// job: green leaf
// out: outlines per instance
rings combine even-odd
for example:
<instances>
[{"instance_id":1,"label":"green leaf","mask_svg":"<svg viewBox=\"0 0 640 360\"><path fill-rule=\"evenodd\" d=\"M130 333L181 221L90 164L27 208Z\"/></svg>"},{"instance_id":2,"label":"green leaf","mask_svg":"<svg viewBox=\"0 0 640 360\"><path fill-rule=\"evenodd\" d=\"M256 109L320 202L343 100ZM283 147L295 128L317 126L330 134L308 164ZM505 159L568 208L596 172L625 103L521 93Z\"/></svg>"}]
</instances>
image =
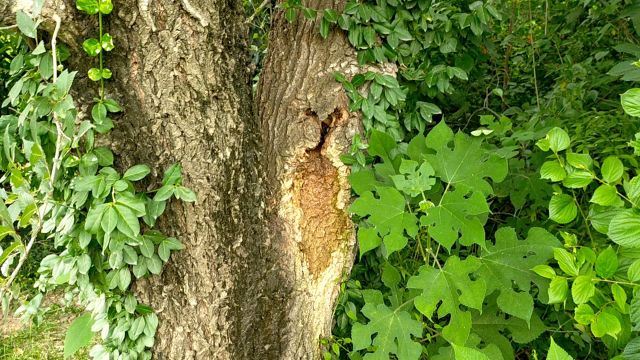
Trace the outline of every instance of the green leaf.
<instances>
[{"instance_id":1,"label":"green leaf","mask_svg":"<svg viewBox=\"0 0 640 360\"><path fill-rule=\"evenodd\" d=\"M304 17L311 20L315 19L317 16L317 12L315 9L309 8L304 8L303 11Z\"/></svg>"},{"instance_id":2,"label":"green leaf","mask_svg":"<svg viewBox=\"0 0 640 360\"><path fill-rule=\"evenodd\" d=\"M621 330L621 325L617 317L610 313L604 310L597 314L591 326L592 333L596 337L602 337L605 335L609 335L615 337Z\"/></svg>"},{"instance_id":3,"label":"green leaf","mask_svg":"<svg viewBox=\"0 0 640 360\"><path fill-rule=\"evenodd\" d=\"M332 23L336 23L338 18L338 15L336 11L332 9L324 9L323 14L323 18Z\"/></svg>"},{"instance_id":4,"label":"green leaf","mask_svg":"<svg viewBox=\"0 0 640 360\"><path fill-rule=\"evenodd\" d=\"M93 335L91 328L94 322L89 313L85 313L74 320L69 327L66 333L64 341L64 358L66 359L74 355L77 351L86 346L91 342Z\"/></svg>"},{"instance_id":5,"label":"green leaf","mask_svg":"<svg viewBox=\"0 0 640 360\"><path fill-rule=\"evenodd\" d=\"M549 149L556 153L563 150L568 149L571 141L569 136L562 128L555 127L548 132L546 136L549 145Z\"/></svg>"},{"instance_id":6,"label":"green leaf","mask_svg":"<svg viewBox=\"0 0 640 360\"><path fill-rule=\"evenodd\" d=\"M567 175L564 167L560 164L558 160L554 160L552 161L548 161L543 164L541 168L540 173L542 179L547 179L553 182L562 181Z\"/></svg>"},{"instance_id":7,"label":"green leaf","mask_svg":"<svg viewBox=\"0 0 640 360\"><path fill-rule=\"evenodd\" d=\"M591 323L595 317L594 311L593 310L590 305L586 304L581 304L576 307L575 312L575 319L578 323L583 325L587 325L591 324Z\"/></svg>"},{"instance_id":8,"label":"green leaf","mask_svg":"<svg viewBox=\"0 0 640 360\"><path fill-rule=\"evenodd\" d=\"M86 230L93 234L96 234L100 228L103 215L109 205L107 204L101 204L91 208L88 212L85 221L85 230Z\"/></svg>"},{"instance_id":9,"label":"green leaf","mask_svg":"<svg viewBox=\"0 0 640 360\"><path fill-rule=\"evenodd\" d=\"M109 206L105 213L104 214L101 221L101 226L104 232L106 233L110 233L115 229L118 222L118 214L115 209L114 206Z\"/></svg>"},{"instance_id":10,"label":"green leaf","mask_svg":"<svg viewBox=\"0 0 640 360\"><path fill-rule=\"evenodd\" d=\"M365 192L360 198L356 199L350 208L350 211L362 217L368 216L367 221L374 226L379 234L384 239L388 238L390 243L394 240L397 242L398 238L405 238L404 242L406 245L405 231L411 236L417 235L417 220L414 214L405 211L406 204L404 196L395 189L390 187L383 187L381 186L376 188L376 192L379 198L374 197L373 192ZM392 249L387 249L387 256L394 251L400 250L397 246Z\"/></svg>"},{"instance_id":11,"label":"green leaf","mask_svg":"<svg viewBox=\"0 0 640 360\"><path fill-rule=\"evenodd\" d=\"M124 179L132 181L137 181L142 179L147 176L150 172L150 168L146 165L142 164L140 165L136 165L130 168L124 173L123 178Z\"/></svg>"},{"instance_id":12,"label":"green leaf","mask_svg":"<svg viewBox=\"0 0 640 360\"><path fill-rule=\"evenodd\" d=\"M567 175L563 181L563 186L570 188L583 188L590 184L595 176L589 171L579 170L568 171Z\"/></svg>"},{"instance_id":13,"label":"green leaf","mask_svg":"<svg viewBox=\"0 0 640 360\"><path fill-rule=\"evenodd\" d=\"M148 258L151 258L155 252L155 247L153 242L149 237L145 236L143 236L142 242L140 246L140 251L142 255Z\"/></svg>"},{"instance_id":14,"label":"green leaf","mask_svg":"<svg viewBox=\"0 0 640 360\"><path fill-rule=\"evenodd\" d=\"M637 282L640 281L640 259L638 259L633 262L629 267L627 271L628 279L633 282Z\"/></svg>"},{"instance_id":15,"label":"green leaf","mask_svg":"<svg viewBox=\"0 0 640 360\"><path fill-rule=\"evenodd\" d=\"M197 199L196 194L191 190L183 186L176 186L174 190L174 194L176 198L182 200L186 202L195 202Z\"/></svg>"},{"instance_id":16,"label":"green leaf","mask_svg":"<svg viewBox=\"0 0 640 360\"><path fill-rule=\"evenodd\" d=\"M170 255L170 251L175 250L180 250L184 249L184 245L181 242L174 238L164 238L158 248L158 255L164 262L168 261Z\"/></svg>"},{"instance_id":17,"label":"green leaf","mask_svg":"<svg viewBox=\"0 0 640 360\"><path fill-rule=\"evenodd\" d=\"M407 288L423 290L421 295L415 298L414 303L416 307L421 313L430 318L436 314L438 319L450 315L450 321L442 330L443 337L449 342L457 344L465 344L468 337L471 325L471 313L460 309L460 305L481 311L486 293L487 286L483 278L473 279L469 276L477 271L483 264L478 259L472 256L468 257L464 260L460 260L457 256L453 255L447 259L442 269L437 269L426 265L421 267L418 275L412 276L407 283Z\"/></svg>"},{"instance_id":18,"label":"green leaf","mask_svg":"<svg viewBox=\"0 0 640 360\"><path fill-rule=\"evenodd\" d=\"M640 88L631 88L621 95L621 100L622 106L625 112L631 116L640 117Z\"/></svg>"},{"instance_id":19,"label":"green leaf","mask_svg":"<svg viewBox=\"0 0 640 360\"><path fill-rule=\"evenodd\" d=\"M418 360L422 351L422 347L419 342L412 339L412 335L416 337L422 336L422 327L421 323L413 319L408 312L399 308L390 308L385 305L380 292L372 290L364 290L375 294L365 297L365 303L361 313L369 320L367 324L355 323L352 328L351 338L353 343L353 349L357 351L365 349L372 345L376 348L371 358L388 359L390 354L394 354L398 360Z\"/></svg>"},{"instance_id":20,"label":"green leaf","mask_svg":"<svg viewBox=\"0 0 640 360\"><path fill-rule=\"evenodd\" d=\"M616 187L612 185L606 184L602 184L595 190L590 202L603 206L610 206L620 202L620 198L617 193Z\"/></svg>"},{"instance_id":21,"label":"green leaf","mask_svg":"<svg viewBox=\"0 0 640 360\"><path fill-rule=\"evenodd\" d=\"M35 39L37 32L37 23L27 14L21 10L16 11L16 23L20 31L26 36Z\"/></svg>"},{"instance_id":22,"label":"green leaf","mask_svg":"<svg viewBox=\"0 0 640 360\"><path fill-rule=\"evenodd\" d=\"M572 285L571 290L573 301L577 304L582 304L588 302L595 294L595 285L593 284L591 276L582 275L577 277L574 281Z\"/></svg>"},{"instance_id":23,"label":"green leaf","mask_svg":"<svg viewBox=\"0 0 640 360\"><path fill-rule=\"evenodd\" d=\"M563 272L572 276L578 276L579 270L576 264L575 256L562 248L554 248L553 251L553 256L558 263L559 267Z\"/></svg>"},{"instance_id":24,"label":"green leaf","mask_svg":"<svg viewBox=\"0 0 640 360\"><path fill-rule=\"evenodd\" d=\"M375 228L371 228L359 227L357 236L359 247L360 259L367 252L374 249L378 247L382 244L382 240L378 234L377 230Z\"/></svg>"},{"instance_id":25,"label":"green leaf","mask_svg":"<svg viewBox=\"0 0 640 360\"><path fill-rule=\"evenodd\" d=\"M492 186L484 179L490 178L495 182L500 182L506 177L508 168L506 159L500 158L494 152L482 149L482 139L469 137L461 132L455 134L453 148L448 148L450 129L441 121L427 136L427 147L435 150L437 154L429 154L425 156L434 169L437 176L450 185L456 187L462 186L480 192L485 195L493 194ZM439 128L446 127L444 131Z\"/></svg>"},{"instance_id":26,"label":"green leaf","mask_svg":"<svg viewBox=\"0 0 640 360\"><path fill-rule=\"evenodd\" d=\"M106 51L110 51L114 49L113 39L111 35L108 33L104 33L100 40L100 46Z\"/></svg>"},{"instance_id":27,"label":"green leaf","mask_svg":"<svg viewBox=\"0 0 640 360\"><path fill-rule=\"evenodd\" d=\"M595 268L597 275L603 278L611 278L616 272L618 268L618 258L616 252L610 245L608 248L601 252L598 256L595 264Z\"/></svg>"},{"instance_id":28,"label":"green leaf","mask_svg":"<svg viewBox=\"0 0 640 360\"><path fill-rule=\"evenodd\" d=\"M118 216L117 229L127 236L131 238L135 238L140 232L139 220L132 210L128 207L117 203L115 206Z\"/></svg>"},{"instance_id":29,"label":"green leaf","mask_svg":"<svg viewBox=\"0 0 640 360\"><path fill-rule=\"evenodd\" d=\"M624 167L620 159L614 156L610 156L605 159L601 167L601 172L603 180L608 183L614 183L619 180L622 176L624 171Z\"/></svg>"},{"instance_id":30,"label":"green leaf","mask_svg":"<svg viewBox=\"0 0 640 360\"><path fill-rule=\"evenodd\" d=\"M548 291L549 303L550 304L558 303L562 303L566 300L568 292L568 283L566 278L558 276L551 280Z\"/></svg>"},{"instance_id":31,"label":"green leaf","mask_svg":"<svg viewBox=\"0 0 640 360\"><path fill-rule=\"evenodd\" d=\"M98 0L76 0L76 5L77 9L85 12L89 15L93 15L98 13L99 9L98 2Z\"/></svg>"},{"instance_id":32,"label":"green leaf","mask_svg":"<svg viewBox=\"0 0 640 360\"><path fill-rule=\"evenodd\" d=\"M451 344L454 350L455 360L491 360L486 355L478 350L472 348L461 346L455 344Z\"/></svg>"},{"instance_id":33,"label":"green leaf","mask_svg":"<svg viewBox=\"0 0 640 360\"><path fill-rule=\"evenodd\" d=\"M570 222L576 218L577 212L577 207L574 200L572 196L565 194L557 194L553 195L549 203L549 218L554 221L561 224L565 224Z\"/></svg>"},{"instance_id":34,"label":"green leaf","mask_svg":"<svg viewBox=\"0 0 640 360\"><path fill-rule=\"evenodd\" d=\"M331 23L325 18L327 17L323 17L320 23L320 36L321 34L322 38L327 39L328 35L329 35L330 25Z\"/></svg>"},{"instance_id":35,"label":"green leaf","mask_svg":"<svg viewBox=\"0 0 640 360\"><path fill-rule=\"evenodd\" d=\"M83 48L88 55L93 57L99 55L101 51L101 45L100 43L97 39L93 38L89 38L84 41L82 45Z\"/></svg>"},{"instance_id":36,"label":"green leaf","mask_svg":"<svg viewBox=\"0 0 640 360\"><path fill-rule=\"evenodd\" d=\"M532 228L525 240L518 240L515 230L511 228L500 228L495 235L495 245L489 244L482 252L479 258L482 264L476 273L483 279L491 279L487 282L487 295L491 295L494 291L499 293L496 302L500 309L510 315L515 316L529 323L533 310L534 305L533 298L529 293L531 289L531 283L536 284L538 288L546 287L546 280L540 278L530 269L539 264L545 263L553 257L554 248L562 245L555 237L545 230L540 228ZM549 267L551 271L555 276L554 270ZM514 290L514 283L518 290Z\"/></svg>"},{"instance_id":37,"label":"green leaf","mask_svg":"<svg viewBox=\"0 0 640 360\"><path fill-rule=\"evenodd\" d=\"M154 196L153 200L157 202L161 201L165 201L169 199L174 193L176 186L172 185L166 185L164 186L163 186L159 189L158 190Z\"/></svg>"},{"instance_id":38,"label":"green leaf","mask_svg":"<svg viewBox=\"0 0 640 360\"><path fill-rule=\"evenodd\" d=\"M462 245L478 244L483 247L485 243L485 233L481 216L489 212L489 207L484 197L481 192L474 192L470 194L462 188L457 188L452 192L448 192L444 194L440 202L435 206L427 210L425 215L420 218L421 225L425 226L429 226L429 233L434 239L448 250L458 239Z\"/></svg>"},{"instance_id":39,"label":"green leaf","mask_svg":"<svg viewBox=\"0 0 640 360\"><path fill-rule=\"evenodd\" d=\"M107 15L111 12L113 8L112 1L110 0L98 0L98 4L100 13Z\"/></svg>"},{"instance_id":40,"label":"green leaf","mask_svg":"<svg viewBox=\"0 0 640 360\"><path fill-rule=\"evenodd\" d=\"M127 290L131 282L131 273L128 267L124 267L118 270L118 288L123 291Z\"/></svg>"},{"instance_id":41,"label":"green leaf","mask_svg":"<svg viewBox=\"0 0 640 360\"><path fill-rule=\"evenodd\" d=\"M627 211L622 211L613 217L609 225L609 229L607 234L612 241L619 245L627 247L636 248L640 248L640 215L635 210L625 210Z\"/></svg>"},{"instance_id":42,"label":"green leaf","mask_svg":"<svg viewBox=\"0 0 640 360\"><path fill-rule=\"evenodd\" d=\"M102 72L97 68L90 68L88 72L88 77L93 81L99 81L101 78L102 80Z\"/></svg>"},{"instance_id":43,"label":"green leaf","mask_svg":"<svg viewBox=\"0 0 640 360\"><path fill-rule=\"evenodd\" d=\"M171 165L165 172L162 182L163 185L172 185L178 183L182 181L182 177L181 172L182 170L181 165L176 163L176 164Z\"/></svg>"},{"instance_id":44,"label":"green leaf","mask_svg":"<svg viewBox=\"0 0 640 360\"><path fill-rule=\"evenodd\" d=\"M593 160L589 154L585 154L568 152L566 154L566 159L569 164L577 169L588 170L592 167Z\"/></svg>"},{"instance_id":45,"label":"green leaf","mask_svg":"<svg viewBox=\"0 0 640 360\"><path fill-rule=\"evenodd\" d=\"M286 9L285 13L285 17L290 23L296 20L297 11L296 8L292 7L290 7Z\"/></svg>"},{"instance_id":46,"label":"green leaf","mask_svg":"<svg viewBox=\"0 0 640 360\"><path fill-rule=\"evenodd\" d=\"M611 292L618 308L621 312L626 313L627 303L627 295L624 289L618 284L615 283L611 284Z\"/></svg>"},{"instance_id":47,"label":"green leaf","mask_svg":"<svg viewBox=\"0 0 640 360\"><path fill-rule=\"evenodd\" d=\"M434 184L435 186L434 170L428 162L424 162L418 167L418 162L411 160L402 159L399 170L400 174L391 176L395 186L399 190L412 197L415 197L429 190Z\"/></svg>"},{"instance_id":48,"label":"green leaf","mask_svg":"<svg viewBox=\"0 0 640 360\"><path fill-rule=\"evenodd\" d=\"M572 358L566 351L556 344L553 338L549 338L551 339L551 343L548 352L547 356L547 360L573 360L573 356Z\"/></svg>"}]
</instances>

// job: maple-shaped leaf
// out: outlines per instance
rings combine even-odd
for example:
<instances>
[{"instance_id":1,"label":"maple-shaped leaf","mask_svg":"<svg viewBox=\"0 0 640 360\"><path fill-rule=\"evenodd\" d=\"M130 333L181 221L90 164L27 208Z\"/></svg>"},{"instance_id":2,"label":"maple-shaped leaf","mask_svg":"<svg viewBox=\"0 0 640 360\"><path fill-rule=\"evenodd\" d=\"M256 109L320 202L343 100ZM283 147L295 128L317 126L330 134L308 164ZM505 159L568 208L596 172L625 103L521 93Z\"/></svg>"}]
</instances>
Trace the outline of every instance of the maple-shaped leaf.
<instances>
[{"instance_id":1,"label":"maple-shaped leaf","mask_svg":"<svg viewBox=\"0 0 640 360\"><path fill-rule=\"evenodd\" d=\"M481 311L486 292L485 279L473 279L469 276L477 271L482 264L476 257L469 257L461 261L456 255L449 257L443 268L436 268L426 265L421 267L419 274L409 278L407 288L423 290L421 294L414 301L415 306L421 313L430 318L436 313L439 320L450 314L449 324L442 329L443 338L452 343L464 345L469 335L471 326L471 313L460 309L460 305Z\"/></svg>"},{"instance_id":2,"label":"maple-shaped leaf","mask_svg":"<svg viewBox=\"0 0 640 360\"><path fill-rule=\"evenodd\" d=\"M495 300L495 296L490 296L482 313L474 312L473 320L473 329L485 342L497 345L501 352L504 359L514 359L514 353L512 343L526 344L534 340L547 329L542 321L537 314L533 313L529 322L513 317L507 317L499 310ZM508 337L504 333L504 329L508 330Z\"/></svg>"},{"instance_id":3,"label":"maple-shaped leaf","mask_svg":"<svg viewBox=\"0 0 640 360\"><path fill-rule=\"evenodd\" d=\"M423 162L420 165L417 161L402 159L399 169L400 174L391 176L392 179L397 189L412 197L418 196L428 190L434 185L436 180L432 177L434 174L434 170L428 162Z\"/></svg>"},{"instance_id":4,"label":"maple-shaped leaf","mask_svg":"<svg viewBox=\"0 0 640 360\"><path fill-rule=\"evenodd\" d=\"M421 217L420 221L422 226L429 226L429 235L448 250L452 247L456 240L460 239L461 244L467 246L475 243L484 247L485 243L484 220L478 216L489 213L489 208L485 198L480 192L475 192L469 193L466 189L458 188L454 190L445 192L439 203L435 206L427 210L425 215Z\"/></svg>"},{"instance_id":5,"label":"maple-shaped leaf","mask_svg":"<svg viewBox=\"0 0 640 360\"><path fill-rule=\"evenodd\" d=\"M395 355L398 360L418 360L422 352L422 347L419 342L413 340L412 336L422 337L422 324L411 317L410 313L404 310L402 306L391 308L385 304L382 293L376 290L366 290L362 292L366 303L361 311L364 316L370 321L366 324L359 323L353 324L352 333L353 349L356 351L365 349L372 345L376 347L374 351L365 355L362 359L369 360L388 360L391 354Z\"/></svg>"},{"instance_id":6,"label":"maple-shaped leaf","mask_svg":"<svg viewBox=\"0 0 640 360\"><path fill-rule=\"evenodd\" d=\"M534 266L545 263L553 257L553 249L562 245L552 234L541 228L533 228L529 231L528 236L525 240L518 240L515 230L507 227L499 229L495 235L495 244L490 244L481 252L480 259L482 264L477 273L480 277L485 279L487 283L487 296L495 292L499 293L496 302L500 309L506 313L524 320L528 324L533 313L534 303L533 298L530 294L531 283L535 283L540 288L546 288L547 280L531 271Z\"/></svg>"},{"instance_id":7,"label":"maple-shaped leaf","mask_svg":"<svg viewBox=\"0 0 640 360\"><path fill-rule=\"evenodd\" d=\"M426 137L426 146L436 151L436 154L429 154L425 156L434 169L437 176L450 185L456 187L461 186L474 191L478 191L486 196L493 192L492 186L484 179L489 177L495 182L500 182L506 177L508 170L507 160L498 156L494 152L483 148L481 138L472 138L461 132L454 134L442 120ZM453 140L453 148L448 147Z\"/></svg>"},{"instance_id":8,"label":"maple-shaped leaf","mask_svg":"<svg viewBox=\"0 0 640 360\"><path fill-rule=\"evenodd\" d=\"M376 230L382 239L385 246L387 256L393 252L398 251L405 247L408 241L405 232L410 236L415 236L418 230L417 219L412 213L406 211L406 202L404 196L394 188L390 187L376 186L377 199L371 191L362 194L351 206L350 211L362 217L368 217L367 221L374 226Z\"/></svg>"}]
</instances>

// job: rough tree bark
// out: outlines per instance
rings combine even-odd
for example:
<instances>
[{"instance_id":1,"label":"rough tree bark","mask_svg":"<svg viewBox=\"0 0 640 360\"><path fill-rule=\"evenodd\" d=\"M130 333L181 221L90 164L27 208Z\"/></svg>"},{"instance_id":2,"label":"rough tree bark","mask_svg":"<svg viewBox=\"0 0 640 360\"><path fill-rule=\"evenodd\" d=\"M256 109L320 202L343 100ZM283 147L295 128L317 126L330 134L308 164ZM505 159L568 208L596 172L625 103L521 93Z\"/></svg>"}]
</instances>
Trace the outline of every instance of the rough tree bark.
<instances>
[{"instance_id":1,"label":"rough tree bark","mask_svg":"<svg viewBox=\"0 0 640 360\"><path fill-rule=\"evenodd\" d=\"M161 320L153 356L159 359L312 359L320 357L319 338L330 335L332 313L340 282L347 274L353 260L354 232L346 210L349 194L346 169L338 158L358 129L357 118L347 111L347 98L333 78L334 71L349 73L356 71L355 55L342 34L335 32L325 41L319 35L317 22L299 17L294 24L288 24L280 13L274 20L269 54L261 80L255 108L251 94L246 25L241 1L219 0L142 0L115 3L115 12L106 19L106 27L116 40L116 51L106 59L114 74L108 90L126 109L118 119L111 140L123 168L134 163L146 163L159 172L174 161L182 164L186 185L198 193L197 204L172 203L160 224L162 230L182 239L187 249L175 254L161 276L136 283L138 294L157 311ZM63 17L62 38L75 49L96 26L77 14L73 0L45 0L45 15L55 12ZM310 0L308 7L341 9L345 0ZM14 0L0 0L0 19L6 19ZM90 98L92 94L80 80L80 94ZM75 66L85 70L88 61L81 59Z\"/></svg>"},{"instance_id":2,"label":"rough tree bark","mask_svg":"<svg viewBox=\"0 0 640 360\"><path fill-rule=\"evenodd\" d=\"M358 128L359 119L348 111L348 99L340 84L334 80L334 72L353 74L358 68L355 53L341 32L334 31L326 41L319 35L319 21L307 21L300 13L294 23L289 24L281 11L273 18L268 55L261 76L256 102L262 137L265 147L264 156L269 192L267 196L267 215L270 233L280 234L272 240L278 256L272 260L271 271L279 273L275 278L285 280L267 291L267 296L259 305L264 309L256 312L272 317L265 321L263 331L269 333L279 333L282 340L264 352L263 358L310 359L317 357L320 338L331 335L331 317L341 281L347 277L352 264L355 239L354 229L347 212L350 190L347 179L348 169L339 159L340 154L347 150ZM341 11L345 4L345 0L313 0L304 5L317 9L331 8ZM275 312L264 311L274 303L287 304L283 311Z\"/></svg>"}]
</instances>

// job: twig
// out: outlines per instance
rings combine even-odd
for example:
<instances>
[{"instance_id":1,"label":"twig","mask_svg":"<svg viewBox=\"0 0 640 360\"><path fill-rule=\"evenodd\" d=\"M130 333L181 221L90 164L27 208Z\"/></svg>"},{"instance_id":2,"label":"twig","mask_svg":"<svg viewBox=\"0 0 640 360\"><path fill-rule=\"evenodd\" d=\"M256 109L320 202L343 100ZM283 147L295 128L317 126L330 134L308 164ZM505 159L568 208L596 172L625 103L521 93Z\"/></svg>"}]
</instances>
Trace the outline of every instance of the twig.
<instances>
[{"instance_id":1,"label":"twig","mask_svg":"<svg viewBox=\"0 0 640 360\"><path fill-rule=\"evenodd\" d=\"M56 52L57 37L60 27L61 23L61 19L57 14L53 14L53 18L56 23L56 24L52 37L51 42L52 50L53 72L53 81L56 82L57 80L58 73L57 66L57 50Z\"/></svg>"},{"instance_id":2,"label":"twig","mask_svg":"<svg viewBox=\"0 0 640 360\"><path fill-rule=\"evenodd\" d=\"M264 0L254 11L252 15L245 21L246 24L251 23L251 22L253 19L258 13L258 12L268 4L270 3L270 0Z\"/></svg>"},{"instance_id":3,"label":"twig","mask_svg":"<svg viewBox=\"0 0 640 360\"><path fill-rule=\"evenodd\" d=\"M529 40L532 47L533 74L534 82L534 86L538 111L541 110L539 93L537 81L536 63L535 52L535 47L534 34L532 30L532 19L531 0L529 0L528 3L529 12L530 32L530 38Z\"/></svg>"}]
</instances>

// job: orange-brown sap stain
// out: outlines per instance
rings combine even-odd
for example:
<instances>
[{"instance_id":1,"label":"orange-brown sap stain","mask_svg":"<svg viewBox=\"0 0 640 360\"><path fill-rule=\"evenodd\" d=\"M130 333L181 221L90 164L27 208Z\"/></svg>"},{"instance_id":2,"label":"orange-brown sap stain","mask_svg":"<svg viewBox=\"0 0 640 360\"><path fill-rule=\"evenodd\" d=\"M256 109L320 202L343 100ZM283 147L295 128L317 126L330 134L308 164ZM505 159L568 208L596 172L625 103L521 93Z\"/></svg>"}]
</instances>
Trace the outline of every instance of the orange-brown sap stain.
<instances>
[{"instance_id":1,"label":"orange-brown sap stain","mask_svg":"<svg viewBox=\"0 0 640 360\"><path fill-rule=\"evenodd\" d=\"M347 214L336 206L340 186L338 180L339 173L330 160L323 156L320 149L308 150L305 158L299 166L295 178L295 188L298 205L302 211L301 228L302 240L299 246L307 261L309 270L314 277L320 274L330 265L331 255L345 239L348 233L349 220Z\"/></svg>"}]
</instances>

